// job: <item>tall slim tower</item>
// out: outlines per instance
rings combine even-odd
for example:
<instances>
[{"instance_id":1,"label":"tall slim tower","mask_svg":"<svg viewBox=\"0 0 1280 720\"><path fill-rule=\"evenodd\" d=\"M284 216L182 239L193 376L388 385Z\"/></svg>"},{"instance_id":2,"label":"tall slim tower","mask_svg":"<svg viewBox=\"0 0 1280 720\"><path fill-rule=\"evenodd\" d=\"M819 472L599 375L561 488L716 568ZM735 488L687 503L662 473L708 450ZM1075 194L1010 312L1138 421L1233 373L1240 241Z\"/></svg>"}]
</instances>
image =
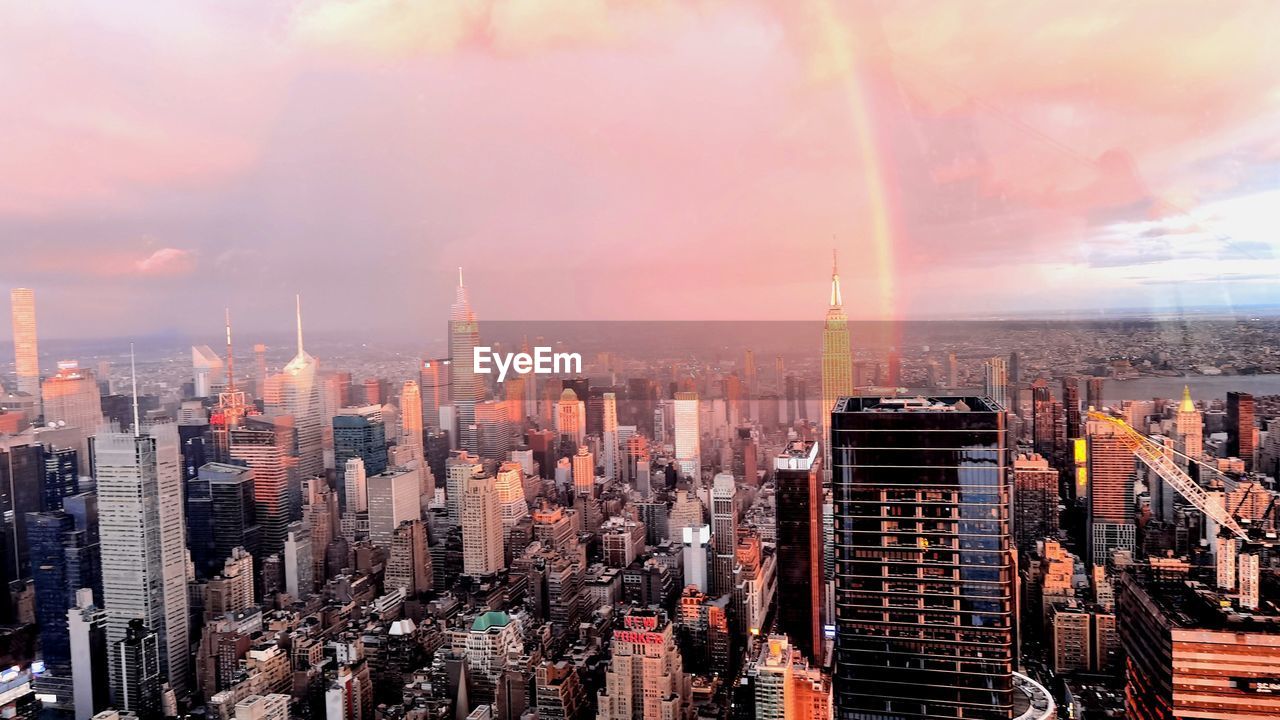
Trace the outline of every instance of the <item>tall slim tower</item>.
<instances>
[{"instance_id":1,"label":"tall slim tower","mask_svg":"<svg viewBox=\"0 0 1280 720\"><path fill-rule=\"evenodd\" d=\"M737 535L738 531L736 493L736 483L731 473L719 473L714 478L712 492L712 552L711 595L715 597L732 593L734 584L734 568L736 561Z\"/></svg>"},{"instance_id":2,"label":"tall slim tower","mask_svg":"<svg viewBox=\"0 0 1280 720\"><path fill-rule=\"evenodd\" d=\"M12 326L18 392L30 395L36 404L38 416L39 411L40 385L34 291L26 288L14 288L11 292Z\"/></svg>"},{"instance_id":3,"label":"tall slim tower","mask_svg":"<svg viewBox=\"0 0 1280 720\"><path fill-rule=\"evenodd\" d=\"M1178 442L1182 453L1190 457L1198 459L1203 455L1203 424L1202 417L1190 395L1189 386L1184 386L1184 394L1175 417L1175 424Z\"/></svg>"},{"instance_id":4,"label":"tall slim tower","mask_svg":"<svg viewBox=\"0 0 1280 720\"><path fill-rule=\"evenodd\" d=\"M1226 409L1227 419L1227 441L1226 452L1230 455L1240 458L1244 463L1246 471L1252 471L1253 467L1255 440L1255 401L1252 395L1244 392L1230 391L1227 395Z\"/></svg>"},{"instance_id":5,"label":"tall slim tower","mask_svg":"<svg viewBox=\"0 0 1280 720\"><path fill-rule=\"evenodd\" d=\"M791 442L774 458L774 475L776 487L776 535L778 586L786 589L789 601L781 602L778 608L778 630L787 634L797 649L816 664L821 664L822 644L820 613L823 583L822 562L823 558L821 513L822 497L822 477L818 443L810 440L796 440Z\"/></svg>"},{"instance_id":6,"label":"tall slim tower","mask_svg":"<svg viewBox=\"0 0 1280 720\"><path fill-rule=\"evenodd\" d=\"M324 474L323 439L325 422L322 410L320 379L318 375L318 361L304 351L300 302L299 295L296 299L297 354L285 367L279 378L279 396L275 404L267 410L292 415L297 434L297 472L300 479Z\"/></svg>"},{"instance_id":7,"label":"tall slim tower","mask_svg":"<svg viewBox=\"0 0 1280 720\"><path fill-rule=\"evenodd\" d=\"M424 460L423 447L424 440L423 427L422 397L419 384L413 380L404 382L400 397L400 413L401 431L400 442L415 449L415 457L421 464Z\"/></svg>"},{"instance_id":8,"label":"tall slim tower","mask_svg":"<svg viewBox=\"0 0 1280 720\"><path fill-rule=\"evenodd\" d=\"M154 425L143 435L136 426L133 433L99 433L95 438L94 448L100 503L100 539L104 604L108 613L107 638L112 657L112 691L117 703L122 703L127 681L121 674L122 660L118 647L128 636L131 621L140 620L157 638L162 677L167 677L175 693L182 696L188 687L189 659L188 602L186 584L186 555L181 462L176 424Z\"/></svg>"},{"instance_id":9,"label":"tall slim tower","mask_svg":"<svg viewBox=\"0 0 1280 720\"><path fill-rule=\"evenodd\" d=\"M601 453L605 477L611 482L617 481L621 475L622 467L620 460L620 447L618 431L618 424L616 394L611 392L607 392L602 395L603 408L602 421Z\"/></svg>"},{"instance_id":10,"label":"tall slim tower","mask_svg":"<svg viewBox=\"0 0 1280 720\"><path fill-rule=\"evenodd\" d=\"M461 268L459 268L459 281L456 291L456 300L452 307L449 331L449 347L451 378L450 387L457 426L457 447L473 453L479 452L475 428L475 406L485 398L484 384L474 368L474 349L479 343L478 327L475 316L470 305L468 292L463 283Z\"/></svg>"},{"instance_id":11,"label":"tall slim tower","mask_svg":"<svg viewBox=\"0 0 1280 720\"><path fill-rule=\"evenodd\" d=\"M1009 385L1006 361L1003 357L995 356L984 363L984 393L1001 407L1007 410L1012 410L1009 405L1008 390Z\"/></svg>"},{"instance_id":12,"label":"tall slim tower","mask_svg":"<svg viewBox=\"0 0 1280 720\"><path fill-rule=\"evenodd\" d=\"M831 468L830 435L830 416L837 399L851 394L853 388L851 346L847 318L843 310L841 290L835 252L833 249L833 265L829 308L827 312L823 334L821 359L822 367L822 406L819 411L822 433L820 442L826 468Z\"/></svg>"}]
</instances>

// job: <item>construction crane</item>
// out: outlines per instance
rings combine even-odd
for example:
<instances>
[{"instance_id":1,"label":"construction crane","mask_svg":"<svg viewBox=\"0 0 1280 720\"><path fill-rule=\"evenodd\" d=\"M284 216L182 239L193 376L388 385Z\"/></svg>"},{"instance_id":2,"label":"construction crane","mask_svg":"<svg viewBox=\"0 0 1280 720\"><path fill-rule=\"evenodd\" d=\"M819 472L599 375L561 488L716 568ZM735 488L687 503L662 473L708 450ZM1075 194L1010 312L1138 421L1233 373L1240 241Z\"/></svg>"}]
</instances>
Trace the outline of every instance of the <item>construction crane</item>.
<instances>
[{"instance_id":1,"label":"construction crane","mask_svg":"<svg viewBox=\"0 0 1280 720\"><path fill-rule=\"evenodd\" d=\"M1260 549L1277 545L1274 534L1262 534L1260 529L1250 532L1236 515L1228 511L1222 491L1209 491L1193 479L1172 459L1178 456L1220 475L1218 470L1196 458L1189 457L1146 436L1118 417L1090 408L1087 414L1088 419L1108 424L1123 445L1218 527L1214 548L1217 584L1227 590L1239 589L1239 602L1243 608L1256 609L1259 603Z\"/></svg>"}]
</instances>

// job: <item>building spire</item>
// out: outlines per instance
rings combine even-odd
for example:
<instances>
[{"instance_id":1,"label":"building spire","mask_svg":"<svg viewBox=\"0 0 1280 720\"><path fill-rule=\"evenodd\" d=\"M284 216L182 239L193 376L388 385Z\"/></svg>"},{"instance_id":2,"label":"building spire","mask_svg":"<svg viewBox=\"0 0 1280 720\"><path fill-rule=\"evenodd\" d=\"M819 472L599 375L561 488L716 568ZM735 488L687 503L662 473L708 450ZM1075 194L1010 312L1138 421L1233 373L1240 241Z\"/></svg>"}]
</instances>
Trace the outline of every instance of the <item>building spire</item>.
<instances>
[{"instance_id":1,"label":"building spire","mask_svg":"<svg viewBox=\"0 0 1280 720\"><path fill-rule=\"evenodd\" d=\"M842 298L838 270L838 264L837 251L833 247L833 264L832 275L831 298L830 303L832 307L838 307L842 306Z\"/></svg>"},{"instance_id":2,"label":"building spire","mask_svg":"<svg viewBox=\"0 0 1280 720\"><path fill-rule=\"evenodd\" d=\"M298 349L298 356L300 357L304 356L303 337L300 298L300 294L295 295L296 307L297 343Z\"/></svg>"},{"instance_id":3,"label":"building spire","mask_svg":"<svg viewBox=\"0 0 1280 720\"><path fill-rule=\"evenodd\" d=\"M1184 391L1182 400L1179 409L1180 412L1196 412L1196 408L1191 396L1188 385L1184 385Z\"/></svg>"},{"instance_id":4,"label":"building spire","mask_svg":"<svg viewBox=\"0 0 1280 720\"><path fill-rule=\"evenodd\" d=\"M458 268L458 286L464 288L462 267L460 265Z\"/></svg>"},{"instance_id":5,"label":"building spire","mask_svg":"<svg viewBox=\"0 0 1280 720\"><path fill-rule=\"evenodd\" d=\"M231 325L229 312L229 308L224 308L226 336L226 369L227 391L231 393L235 393L234 364L232 345Z\"/></svg>"},{"instance_id":6,"label":"building spire","mask_svg":"<svg viewBox=\"0 0 1280 720\"><path fill-rule=\"evenodd\" d=\"M130 342L130 355L132 394L133 432L134 437L139 437L140 431L139 408L136 375L136 366L134 348L134 343Z\"/></svg>"}]
</instances>

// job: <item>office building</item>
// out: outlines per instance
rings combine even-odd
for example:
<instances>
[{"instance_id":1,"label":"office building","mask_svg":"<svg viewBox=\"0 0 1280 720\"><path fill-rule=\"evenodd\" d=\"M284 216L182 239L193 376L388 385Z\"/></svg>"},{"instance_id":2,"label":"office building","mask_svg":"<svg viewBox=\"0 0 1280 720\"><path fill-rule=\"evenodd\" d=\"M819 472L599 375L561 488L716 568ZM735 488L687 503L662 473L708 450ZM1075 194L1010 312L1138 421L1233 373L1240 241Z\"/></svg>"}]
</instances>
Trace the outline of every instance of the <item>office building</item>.
<instances>
[{"instance_id":1,"label":"office building","mask_svg":"<svg viewBox=\"0 0 1280 720\"><path fill-rule=\"evenodd\" d=\"M446 463L446 493L447 515L450 523L456 525L461 522L461 504L465 486L467 480L483 471L483 467L478 458L462 449L449 457Z\"/></svg>"},{"instance_id":2,"label":"office building","mask_svg":"<svg viewBox=\"0 0 1280 720\"><path fill-rule=\"evenodd\" d=\"M753 675L755 716L758 720L824 720L831 717L831 682L818 668L811 666L803 653L791 646L785 636L771 635L760 647L760 651L748 671L748 677Z\"/></svg>"},{"instance_id":3,"label":"office building","mask_svg":"<svg viewBox=\"0 0 1280 720\"><path fill-rule=\"evenodd\" d=\"M1125 658L1125 717L1135 720L1173 720L1183 718L1229 718L1233 720L1260 720L1280 717L1280 696L1274 692L1276 678L1280 677L1280 619L1273 610L1242 613L1228 600L1197 581L1140 568L1138 572L1121 574L1117 589L1117 625Z\"/></svg>"},{"instance_id":4,"label":"office building","mask_svg":"<svg viewBox=\"0 0 1280 720\"><path fill-rule=\"evenodd\" d=\"M398 443L411 447L418 462L425 464L425 456L424 447L425 439L423 418L422 395L418 382L411 380L403 382L400 397L400 420L401 428Z\"/></svg>"},{"instance_id":5,"label":"office building","mask_svg":"<svg viewBox=\"0 0 1280 720\"><path fill-rule=\"evenodd\" d=\"M289 451L297 432L291 418L265 415L246 417L243 426L229 430L231 460L244 464L250 469L254 492L255 520L259 527L258 547L263 557L279 552L283 546L288 524L292 516L292 487L297 481L298 464Z\"/></svg>"},{"instance_id":6,"label":"office building","mask_svg":"<svg viewBox=\"0 0 1280 720\"><path fill-rule=\"evenodd\" d=\"M40 415L38 405L41 394L37 331L34 292L27 288L13 288L10 294L16 387L18 393L26 394L38 404L34 414Z\"/></svg>"},{"instance_id":7,"label":"office building","mask_svg":"<svg viewBox=\"0 0 1280 720\"><path fill-rule=\"evenodd\" d=\"M484 474L474 474L465 480L460 506L463 547L463 573L476 578L492 575L505 568L502 518L495 478Z\"/></svg>"},{"instance_id":8,"label":"office building","mask_svg":"<svg viewBox=\"0 0 1280 720\"><path fill-rule=\"evenodd\" d=\"M697 392L676 392L674 399L674 439L675 459L681 476L701 480L701 442L699 416L699 397Z\"/></svg>"},{"instance_id":9,"label":"office building","mask_svg":"<svg viewBox=\"0 0 1280 720\"><path fill-rule=\"evenodd\" d=\"M101 433L95 437L94 448L100 506L100 536L104 605L109 614L107 625L109 647L112 651L112 696L121 709L128 709L126 694L135 692L142 675L123 676L121 672L137 664L143 672L150 673L149 655L139 647L156 645L160 675L167 678L175 693L184 694L189 686L189 622L186 580L186 554L180 464L176 425L154 425L143 434ZM119 654L122 646L134 654L129 659ZM132 625L135 621L146 628L145 633Z\"/></svg>"},{"instance_id":10,"label":"office building","mask_svg":"<svg viewBox=\"0 0 1280 720\"><path fill-rule=\"evenodd\" d=\"M70 653L72 668L71 672L75 715L76 720L88 720L110 704L110 681L111 673L108 668L107 612L94 603L93 590L82 588L75 591L75 605L67 611L67 619Z\"/></svg>"},{"instance_id":11,"label":"office building","mask_svg":"<svg viewBox=\"0 0 1280 720\"><path fill-rule=\"evenodd\" d=\"M369 538L373 545L386 549L390 548L392 534L403 522L420 518L421 512L419 499L420 481L415 471L402 468L393 468L367 478Z\"/></svg>"},{"instance_id":12,"label":"office building","mask_svg":"<svg viewBox=\"0 0 1280 720\"><path fill-rule=\"evenodd\" d=\"M1241 459L1244 463L1245 471L1251 471L1253 467L1256 438L1255 415L1255 404L1253 396L1248 393L1231 391L1227 393L1226 412L1226 423L1227 439L1225 450L1227 455Z\"/></svg>"},{"instance_id":13,"label":"office building","mask_svg":"<svg viewBox=\"0 0 1280 720\"><path fill-rule=\"evenodd\" d=\"M1025 552L1034 548L1037 541L1048 538L1057 539L1059 526L1059 505L1058 472L1050 467L1047 459L1035 454L1027 456L1021 455L1014 459L1014 484L1015 500L1014 535L1019 549Z\"/></svg>"},{"instance_id":14,"label":"office building","mask_svg":"<svg viewBox=\"0 0 1280 720\"><path fill-rule=\"evenodd\" d=\"M838 399L851 393L853 389L851 342L847 318L843 309L841 288L834 250L829 309L826 314L822 339L821 364L821 406L819 410L821 432L819 445L823 454L824 463L821 467L829 468L831 459L830 413ZM804 401L802 397L798 399L799 412L803 413ZM891 381L889 385L897 385Z\"/></svg>"},{"instance_id":15,"label":"office building","mask_svg":"<svg viewBox=\"0 0 1280 720\"><path fill-rule=\"evenodd\" d=\"M431 560L427 547L425 526L419 519L404 521L393 531L387 565L384 585L388 589L401 588L411 597L431 591L433 581Z\"/></svg>"},{"instance_id":16,"label":"office building","mask_svg":"<svg viewBox=\"0 0 1280 720\"><path fill-rule=\"evenodd\" d=\"M832 414L836 556L834 681L835 717L841 720L874 717L947 718L1008 718L1012 716L1016 631L1014 600L1016 557L1013 549L1004 410L984 397L860 398L841 399Z\"/></svg>"},{"instance_id":17,"label":"office building","mask_svg":"<svg viewBox=\"0 0 1280 720\"><path fill-rule=\"evenodd\" d=\"M1134 500L1135 458L1114 426L1103 421L1090 421L1086 423L1088 483L1088 529L1089 561L1096 566L1105 565L1115 550L1133 551L1135 547L1136 535Z\"/></svg>"},{"instance_id":18,"label":"office building","mask_svg":"<svg viewBox=\"0 0 1280 720\"><path fill-rule=\"evenodd\" d=\"M999 406L1008 410L1013 410L1009 403L1008 390L1009 386L1007 366L1004 358L996 356L991 358L984 363L984 394L990 398Z\"/></svg>"},{"instance_id":19,"label":"office building","mask_svg":"<svg viewBox=\"0 0 1280 720\"><path fill-rule=\"evenodd\" d=\"M775 527L779 586L785 588L795 602L779 603L777 627L803 655L818 663L822 661L822 631L819 610L822 605L823 574L822 569L823 550L821 513L822 509L822 474L818 442L798 440L789 443L774 460L774 471L776 512Z\"/></svg>"},{"instance_id":20,"label":"office building","mask_svg":"<svg viewBox=\"0 0 1280 720\"><path fill-rule=\"evenodd\" d=\"M247 467L217 463L209 463L200 467L195 478L188 483L186 494L186 511L188 546L197 578L206 579L215 575L237 546L255 556L260 551L261 531L256 520L253 470Z\"/></svg>"},{"instance_id":21,"label":"office building","mask_svg":"<svg viewBox=\"0 0 1280 720\"><path fill-rule=\"evenodd\" d=\"M485 390L482 377L474 371L474 349L479 343L478 325L469 301L469 294L463 283L462 273L460 268L455 302L452 306L449 327L450 395L454 413L455 428L448 428L458 447L472 453L479 453L479 448L475 434L475 406L485 399Z\"/></svg>"},{"instance_id":22,"label":"office building","mask_svg":"<svg viewBox=\"0 0 1280 720\"><path fill-rule=\"evenodd\" d=\"M80 368L77 362L64 360L57 363L57 374L43 380L41 397L45 423L61 423L77 432L76 448L80 462L79 472L84 475L90 474L88 438L97 432L103 423L103 414L99 388L95 377L91 371Z\"/></svg>"},{"instance_id":23,"label":"office building","mask_svg":"<svg viewBox=\"0 0 1280 720\"><path fill-rule=\"evenodd\" d=\"M1175 415L1175 430L1178 449L1182 454L1191 458L1198 459L1203 456L1203 419L1190 395L1189 386L1184 386L1184 393ZM1181 463L1185 465L1187 461L1179 459Z\"/></svg>"},{"instance_id":24,"label":"office building","mask_svg":"<svg viewBox=\"0 0 1280 720\"><path fill-rule=\"evenodd\" d=\"M575 495L584 495L590 497L594 495L595 467L595 460L593 455L585 445L579 447L572 459L572 476Z\"/></svg>"},{"instance_id":25,"label":"office building","mask_svg":"<svg viewBox=\"0 0 1280 720\"><path fill-rule=\"evenodd\" d=\"M625 447L620 439L617 409L617 395L611 391L602 394L601 433L601 448L602 462L605 478L610 482L615 482L623 478L622 449Z\"/></svg>"},{"instance_id":26,"label":"office building","mask_svg":"<svg viewBox=\"0 0 1280 720\"><path fill-rule=\"evenodd\" d=\"M418 382L421 399L422 420L424 429L435 431L441 430L440 408L451 404L450 365L450 358L427 358L422 360L419 366L419 378ZM444 428L452 432L454 428Z\"/></svg>"},{"instance_id":27,"label":"office building","mask_svg":"<svg viewBox=\"0 0 1280 720\"><path fill-rule=\"evenodd\" d=\"M713 480L711 509L712 525L712 567L710 575L710 596L717 597L731 593L734 585L734 571L738 538L737 497L736 483L732 474L726 473L718 473Z\"/></svg>"},{"instance_id":28,"label":"office building","mask_svg":"<svg viewBox=\"0 0 1280 720\"><path fill-rule=\"evenodd\" d=\"M296 472L301 479L324 474L324 440L326 420L322 398L318 361L304 350L300 304L297 298L297 353L286 365L281 373L272 377L268 383L266 408L268 412L290 416L297 435L291 453L297 459Z\"/></svg>"},{"instance_id":29,"label":"office building","mask_svg":"<svg viewBox=\"0 0 1280 720\"><path fill-rule=\"evenodd\" d=\"M566 447L578 447L582 445L586 435L586 411L584 403L572 388L565 388L555 406L554 418L557 446L561 448Z\"/></svg>"},{"instance_id":30,"label":"office building","mask_svg":"<svg viewBox=\"0 0 1280 720\"><path fill-rule=\"evenodd\" d=\"M340 408L332 421L334 444L334 462L336 468L345 468L348 460L357 457L363 461L366 473L371 476L383 472L388 464L386 429L383 418L382 405L366 405L364 406Z\"/></svg>"},{"instance_id":31,"label":"office building","mask_svg":"<svg viewBox=\"0 0 1280 720\"><path fill-rule=\"evenodd\" d=\"M613 631L611 643L611 658L604 685L598 695L597 720L647 720L653 718L675 719L684 717L690 701L690 687L673 633L673 626L662 611L647 609L633 609L622 618L622 627Z\"/></svg>"},{"instance_id":32,"label":"office building","mask_svg":"<svg viewBox=\"0 0 1280 720\"><path fill-rule=\"evenodd\" d=\"M163 716L161 708L161 690L164 674L161 664L160 639L155 631L149 630L139 617L128 621L125 636L113 644L113 677L119 678L115 703L118 709L129 712L141 720L157 720Z\"/></svg>"}]
</instances>

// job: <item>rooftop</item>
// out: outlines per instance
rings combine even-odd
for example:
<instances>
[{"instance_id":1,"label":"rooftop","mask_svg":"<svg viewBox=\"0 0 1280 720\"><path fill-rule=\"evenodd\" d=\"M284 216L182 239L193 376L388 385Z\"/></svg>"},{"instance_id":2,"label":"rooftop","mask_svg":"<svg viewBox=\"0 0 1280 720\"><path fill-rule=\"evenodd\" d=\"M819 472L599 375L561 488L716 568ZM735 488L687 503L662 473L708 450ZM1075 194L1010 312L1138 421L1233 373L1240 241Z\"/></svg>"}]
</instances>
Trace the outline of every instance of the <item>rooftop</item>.
<instances>
[{"instance_id":1,"label":"rooftop","mask_svg":"<svg viewBox=\"0 0 1280 720\"><path fill-rule=\"evenodd\" d=\"M835 412L919 413L924 412L942 413L965 412L976 412L989 413L1000 412L1000 408L989 398L976 396L923 396L901 397L862 397L843 397L837 401Z\"/></svg>"}]
</instances>

